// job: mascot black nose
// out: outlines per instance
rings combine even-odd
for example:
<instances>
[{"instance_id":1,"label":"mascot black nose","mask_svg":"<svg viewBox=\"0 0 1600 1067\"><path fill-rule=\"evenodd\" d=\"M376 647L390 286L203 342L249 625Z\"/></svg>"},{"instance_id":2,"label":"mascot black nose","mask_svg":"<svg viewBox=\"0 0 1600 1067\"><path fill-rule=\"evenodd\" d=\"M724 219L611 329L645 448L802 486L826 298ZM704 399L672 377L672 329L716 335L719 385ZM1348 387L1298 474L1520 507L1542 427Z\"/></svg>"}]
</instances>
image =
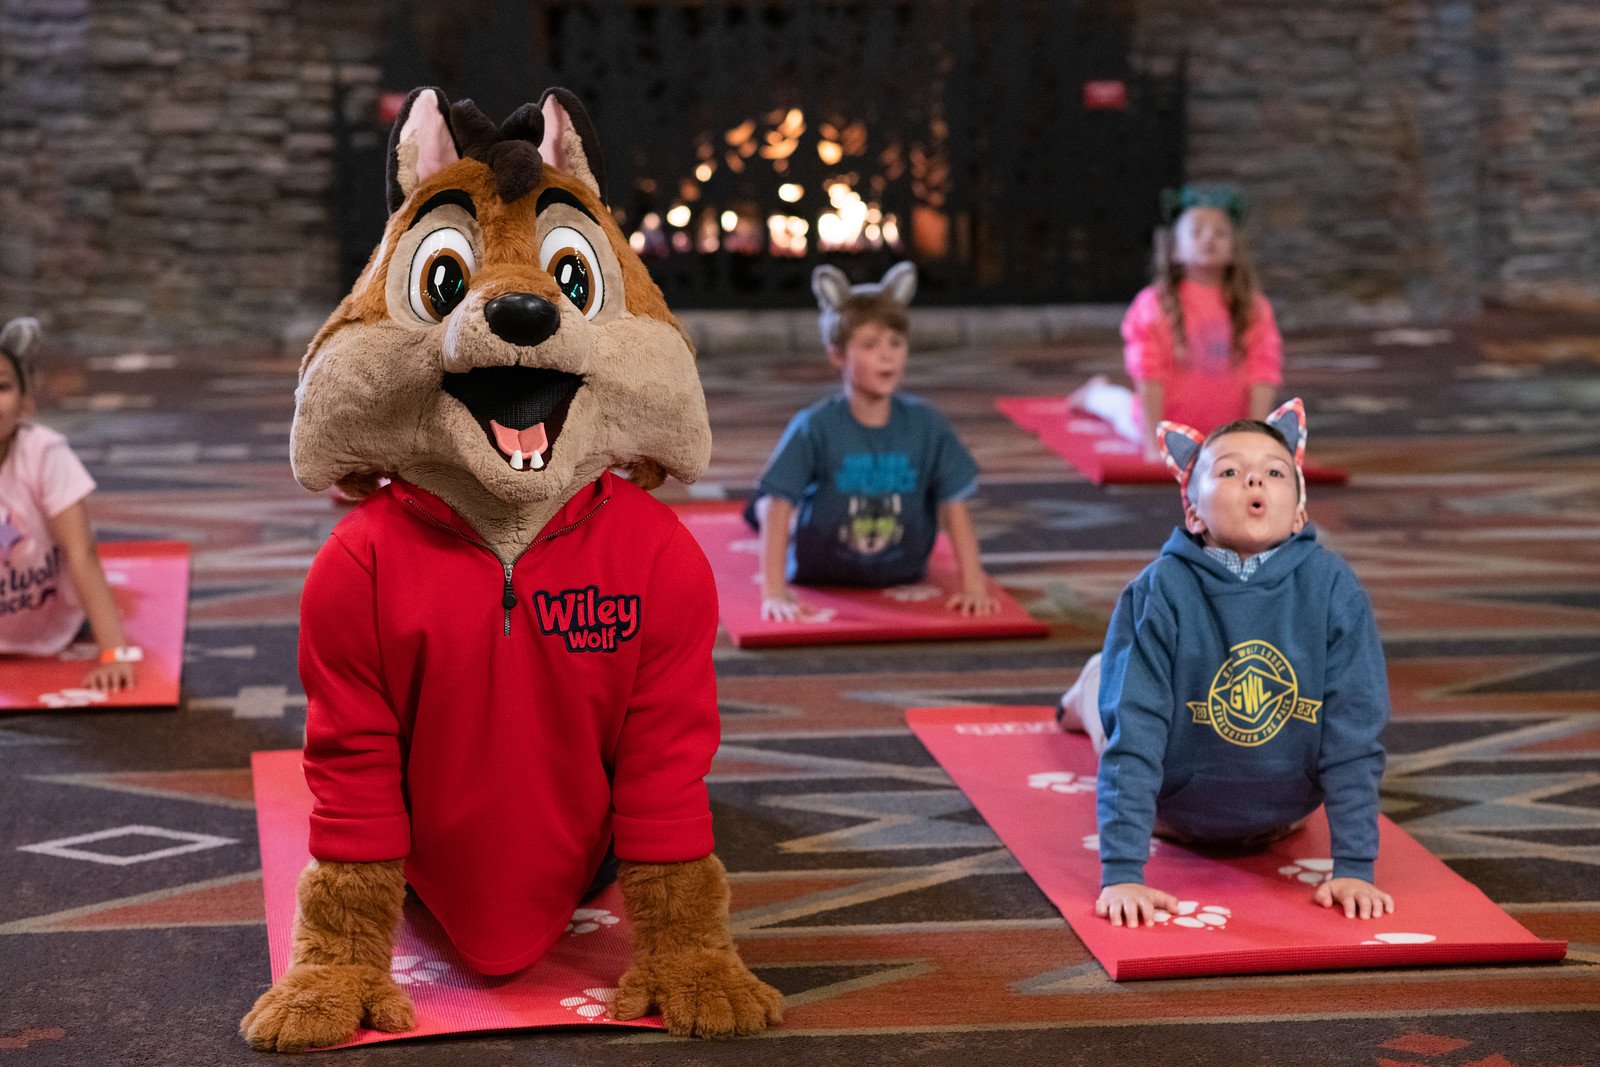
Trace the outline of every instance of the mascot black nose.
<instances>
[{"instance_id":1,"label":"mascot black nose","mask_svg":"<svg viewBox=\"0 0 1600 1067\"><path fill-rule=\"evenodd\" d=\"M492 331L503 340L522 346L536 346L554 334L560 326L560 311L552 302L531 293L509 293L490 300L485 306L484 315Z\"/></svg>"}]
</instances>

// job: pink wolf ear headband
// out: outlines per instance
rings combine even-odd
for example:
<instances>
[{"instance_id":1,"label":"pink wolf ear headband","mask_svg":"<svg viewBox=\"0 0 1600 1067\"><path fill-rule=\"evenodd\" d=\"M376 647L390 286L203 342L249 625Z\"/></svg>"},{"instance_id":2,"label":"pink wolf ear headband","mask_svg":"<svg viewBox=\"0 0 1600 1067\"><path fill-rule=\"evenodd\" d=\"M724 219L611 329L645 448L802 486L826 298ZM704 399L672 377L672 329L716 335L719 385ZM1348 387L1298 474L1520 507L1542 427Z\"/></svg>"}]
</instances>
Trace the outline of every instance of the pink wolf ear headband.
<instances>
[{"instance_id":1,"label":"pink wolf ear headband","mask_svg":"<svg viewBox=\"0 0 1600 1067\"><path fill-rule=\"evenodd\" d=\"M1166 465L1178 481L1185 510L1189 505L1188 488L1194 465L1206 437L1190 426L1163 420L1158 424L1157 433L1160 450ZM1303 403L1297 396L1279 406L1264 421L1282 434L1294 460L1299 486L1299 506L1303 509L1307 501L1303 465L1307 435Z\"/></svg>"}]
</instances>

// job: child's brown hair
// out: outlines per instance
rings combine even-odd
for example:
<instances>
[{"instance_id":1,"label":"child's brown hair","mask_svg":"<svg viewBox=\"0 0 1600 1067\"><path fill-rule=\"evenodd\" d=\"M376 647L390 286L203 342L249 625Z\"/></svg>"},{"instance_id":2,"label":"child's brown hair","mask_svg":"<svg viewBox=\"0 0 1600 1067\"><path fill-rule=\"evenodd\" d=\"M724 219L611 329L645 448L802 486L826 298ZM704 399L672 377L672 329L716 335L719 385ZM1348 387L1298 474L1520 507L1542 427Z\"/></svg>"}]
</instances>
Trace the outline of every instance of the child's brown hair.
<instances>
[{"instance_id":1,"label":"child's brown hair","mask_svg":"<svg viewBox=\"0 0 1600 1067\"><path fill-rule=\"evenodd\" d=\"M843 350L857 329L869 324L876 324L905 335L909 329L909 315L906 306L893 298L881 293L866 295L851 294L837 309L837 315L831 324L831 329L826 341L829 348Z\"/></svg>"},{"instance_id":2,"label":"child's brown hair","mask_svg":"<svg viewBox=\"0 0 1600 1067\"><path fill-rule=\"evenodd\" d=\"M1295 463L1295 449L1290 446L1284 434L1276 427L1264 421L1246 418L1233 420L1211 431L1204 439L1200 447L1201 452L1220 437L1232 433L1246 432L1262 434L1275 440L1284 450L1296 472L1297 487L1303 494L1304 486L1301 481L1303 474Z\"/></svg>"},{"instance_id":3,"label":"child's brown hair","mask_svg":"<svg viewBox=\"0 0 1600 1067\"><path fill-rule=\"evenodd\" d=\"M1240 226L1233 216L1228 217L1233 230L1233 260L1224 268L1221 289L1231 326L1230 353L1235 366L1244 360L1244 337L1254 322L1254 303L1258 288L1255 273L1246 252ZM1184 275L1183 265L1175 260L1176 230L1180 217L1157 231L1154 244L1154 280L1160 305L1172 327L1174 351L1182 358L1186 357L1187 339L1178 287Z\"/></svg>"}]
</instances>

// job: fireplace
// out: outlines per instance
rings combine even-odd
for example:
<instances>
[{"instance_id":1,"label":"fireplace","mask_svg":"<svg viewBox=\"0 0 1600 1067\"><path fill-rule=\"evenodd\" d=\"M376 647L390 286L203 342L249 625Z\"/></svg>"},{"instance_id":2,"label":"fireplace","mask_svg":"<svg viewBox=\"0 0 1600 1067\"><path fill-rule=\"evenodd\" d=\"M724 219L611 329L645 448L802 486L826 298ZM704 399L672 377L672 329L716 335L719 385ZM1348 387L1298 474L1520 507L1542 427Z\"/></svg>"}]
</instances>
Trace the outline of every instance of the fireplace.
<instances>
[{"instance_id":1,"label":"fireplace","mask_svg":"<svg viewBox=\"0 0 1600 1067\"><path fill-rule=\"evenodd\" d=\"M775 307L808 305L810 270L828 261L863 281L905 257L918 262L923 303L1041 303L1127 299L1145 281L1159 190L1183 179L1183 81L1181 61L1131 55L1127 14L1116 4L1047 0L638 0L425 0L397 17L382 87L394 94L417 84L439 84L453 99L469 95L496 119L549 85L565 85L582 97L596 119L617 219L675 307ZM349 212L355 270L376 239L376 219L357 224ZM341 137L341 152L355 152L355 136Z\"/></svg>"}]
</instances>

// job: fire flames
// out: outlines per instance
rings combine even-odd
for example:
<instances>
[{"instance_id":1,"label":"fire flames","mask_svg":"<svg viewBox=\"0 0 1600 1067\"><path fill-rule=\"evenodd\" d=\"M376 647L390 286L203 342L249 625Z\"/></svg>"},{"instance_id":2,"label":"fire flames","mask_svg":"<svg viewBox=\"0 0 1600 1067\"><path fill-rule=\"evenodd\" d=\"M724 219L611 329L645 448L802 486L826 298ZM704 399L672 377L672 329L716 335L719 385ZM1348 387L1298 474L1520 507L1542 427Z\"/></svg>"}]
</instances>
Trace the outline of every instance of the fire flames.
<instances>
[{"instance_id":1,"label":"fire flames","mask_svg":"<svg viewBox=\"0 0 1600 1067\"><path fill-rule=\"evenodd\" d=\"M693 177L681 180L666 211L651 211L642 216L629 238L633 249L645 256L692 251L803 257L813 248L822 252L902 251L901 223L893 213L884 212L877 199L887 182L882 174L863 184L858 172L842 169L848 158L862 159L867 152L868 130L861 120L842 124L819 122L812 131L801 108L788 108L767 113L762 121L749 119L726 131L718 141L707 135L698 142ZM777 183L776 199L790 208L772 212L747 195L732 195L727 203L712 203L713 196L729 183L717 178L719 171L760 180L768 175ZM828 176L811 188L789 177L791 162L804 146L815 151ZM898 145L882 152L886 169L893 170L899 162ZM656 193L655 182L642 182L641 192Z\"/></svg>"}]
</instances>

